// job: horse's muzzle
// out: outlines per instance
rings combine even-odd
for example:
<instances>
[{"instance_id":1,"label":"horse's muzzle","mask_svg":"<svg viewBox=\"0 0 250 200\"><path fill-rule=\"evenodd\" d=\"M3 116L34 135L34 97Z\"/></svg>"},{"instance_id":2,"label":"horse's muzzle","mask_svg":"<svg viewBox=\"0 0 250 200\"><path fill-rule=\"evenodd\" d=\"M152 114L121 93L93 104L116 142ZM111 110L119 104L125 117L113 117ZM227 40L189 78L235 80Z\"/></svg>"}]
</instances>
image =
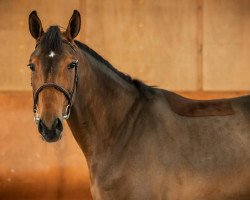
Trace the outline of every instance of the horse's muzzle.
<instances>
[{"instance_id":1,"label":"horse's muzzle","mask_svg":"<svg viewBox=\"0 0 250 200\"><path fill-rule=\"evenodd\" d=\"M54 142L58 141L61 137L61 133L63 130L63 125L60 119L58 118L56 119L55 119L53 123L51 128L50 129L45 125L41 119L39 120L38 125L38 129L43 138L48 142Z\"/></svg>"}]
</instances>

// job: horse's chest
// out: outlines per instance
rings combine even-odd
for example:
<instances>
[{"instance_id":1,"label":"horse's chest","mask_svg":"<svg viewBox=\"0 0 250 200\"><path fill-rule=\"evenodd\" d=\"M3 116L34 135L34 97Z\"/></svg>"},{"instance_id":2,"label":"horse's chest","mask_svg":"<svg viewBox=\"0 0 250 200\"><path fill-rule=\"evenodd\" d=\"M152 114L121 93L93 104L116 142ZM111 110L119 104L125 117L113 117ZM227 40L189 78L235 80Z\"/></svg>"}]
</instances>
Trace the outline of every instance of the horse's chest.
<instances>
[{"instance_id":1,"label":"horse's chest","mask_svg":"<svg viewBox=\"0 0 250 200\"><path fill-rule=\"evenodd\" d=\"M100 188L101 187L97 187L99 186L95 183L96 184L92 184L91 187L91 193L94 200L102 200L103 199L102 196L102 192Z\"/></svg>"},{"instance_id":2,"label":"horse's chest","mask_svg":"<svg viewBox=\"0 0 250 200\"><path fill-rule=\"evenodd\" d=\"M91 187L91 192L94 200L122 200L135 199L139 200L141 199L146 200L159 199L154 196L152 189L153 188L151 184L153 184L150 180L146 181L144 178L146 177L137 177L137 175L133 176L128 175L127 177L124 173L122 176L116 177L109 178L106 180L101 180L95 179Z\"/></svg>"},{"instance_id":3,"label":"horse's chest","mask_svg":"<svg viewBox=\"0 0 250 200\"><path fill-rule=\"evenodd\" d=\"M115 180L114 183L103 183L96 181L92 184L91 189L91 193L94 200L109 200L124 199L122 198L121 198L123 191L120 189L124 186L122 184L118 185L119 184L115 185Z\"/></svg>"},{"instance_id":4,"label":"horse's chest","mask_svg":"<svg viewBox=\"0 0 250 200\"><path fill-rule=\"evenodd\" d=\"M127 178L122 176L118 177L115 177L109 176L104 179L100 178L101 179L96 178L93 182L91 188L91 192L94 200L110 200L123 199L127 196L124 194L122 194L126 191L127 192L132 192L127 187L126 179ZM123 189L126 188L128 189L124 189L126 190Z\"/></svg>"}]
</instances>

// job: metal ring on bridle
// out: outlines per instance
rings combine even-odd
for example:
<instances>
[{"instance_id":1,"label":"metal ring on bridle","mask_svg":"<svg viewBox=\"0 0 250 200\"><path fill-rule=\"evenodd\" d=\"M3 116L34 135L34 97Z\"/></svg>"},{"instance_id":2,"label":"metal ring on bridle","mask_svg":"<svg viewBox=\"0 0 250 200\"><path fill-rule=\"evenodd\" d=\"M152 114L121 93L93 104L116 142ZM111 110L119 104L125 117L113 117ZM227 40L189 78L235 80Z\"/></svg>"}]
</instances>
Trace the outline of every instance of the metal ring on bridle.
<instances>
[{"instance_id":1,"label":"metal ring on bridle","mask_svg":"<svg viewBox=\"0 0 250 200\"><path fill-rule=\"evenodd\" d=\"M65 110L65 113L63 117L64 119L68 119L70 115L70 108L71 108L68 104Z\"/></svg>"}]
</instances>

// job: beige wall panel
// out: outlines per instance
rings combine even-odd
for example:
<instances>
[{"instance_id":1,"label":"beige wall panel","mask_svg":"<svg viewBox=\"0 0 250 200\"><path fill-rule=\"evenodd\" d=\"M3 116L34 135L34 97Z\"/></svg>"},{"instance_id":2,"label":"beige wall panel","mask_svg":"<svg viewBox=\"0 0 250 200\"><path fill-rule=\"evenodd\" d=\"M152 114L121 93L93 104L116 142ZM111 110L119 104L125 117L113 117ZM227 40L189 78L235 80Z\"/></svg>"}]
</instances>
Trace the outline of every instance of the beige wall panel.
<instances>
[{"instance_id":1,"label":"beige wall panel","mask_svg":"<svg viewBox=\"0 0 250 200\"><path fill-rule=\"evenodd\" d=\"M34 48L35 42L29 33L28 24L28 15L33 10L37 10L45 29L47 29L48 25L55 24L57 23L62 26L66 27L74 9L80 8L80 0L73 0L69 1L65 0L52 0L54 1L46 0L0 0L0 13L1 18L0 23L0 42L1 46L0 51L0 90L30 90L30 70L26 67L31 53Z\"/></svg>"},{"instance_id":2,"label":"beige wall panel","mask_svg":"<svg viewBox=\"0 0 250 200\"><path fill-rule=\"evenodd\" d=\"M86 19L83 25L83 30L85 37L85 42L108 60L118 69L146 82L151 85L157 85L165 88L179 90L193 90L197 89L197 1L175 0L177 1L167 0L150 1L138 0L133 0L121 1L111 0L97 1L87 0L85 5L86 9Z\"/></svg>"},{"instance_id":3,"label":"beige wall panel","mask_svg":"<svg viewBox=\"0 0 250 200\"><path fill-rule=\"evenodd\" d=\"M250 0L208 0L204 2L204 59L203 57L204 65L204 89L207 90L248 90L250 89L250 26Z\"/></svg>"}]
</instances>

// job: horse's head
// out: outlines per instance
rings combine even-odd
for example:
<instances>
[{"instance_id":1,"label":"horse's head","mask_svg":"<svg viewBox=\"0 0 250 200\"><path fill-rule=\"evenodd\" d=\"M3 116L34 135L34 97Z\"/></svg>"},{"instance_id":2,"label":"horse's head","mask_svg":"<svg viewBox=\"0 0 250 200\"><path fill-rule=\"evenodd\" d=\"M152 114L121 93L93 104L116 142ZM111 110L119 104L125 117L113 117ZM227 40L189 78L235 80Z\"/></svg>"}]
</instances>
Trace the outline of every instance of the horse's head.
<instances>
[{"instance_id":1,"label":"horse's head","mask_svg":"<svg viewBox=\"0 0 250 200\"><path fill-rule=\"evenodd\" d=\"M80 30L80 15L78 11L74 11L67 28L65 32L60 31L59 26L52 26L48 28L47 32L44 33L41 22L35 10L29 16L29 29L31 34L36 41L36 47L30 58L28 66L31 70L31 82L33 91L35 120L38 126L38 130L46 141L51 142L57 141L61 137L61 133L63 129L63 119L67 119L69 116L77 85L77 67L79 54L76 46L74 43L74 39L78 34Z\"/></svg>"}]
</instances>

